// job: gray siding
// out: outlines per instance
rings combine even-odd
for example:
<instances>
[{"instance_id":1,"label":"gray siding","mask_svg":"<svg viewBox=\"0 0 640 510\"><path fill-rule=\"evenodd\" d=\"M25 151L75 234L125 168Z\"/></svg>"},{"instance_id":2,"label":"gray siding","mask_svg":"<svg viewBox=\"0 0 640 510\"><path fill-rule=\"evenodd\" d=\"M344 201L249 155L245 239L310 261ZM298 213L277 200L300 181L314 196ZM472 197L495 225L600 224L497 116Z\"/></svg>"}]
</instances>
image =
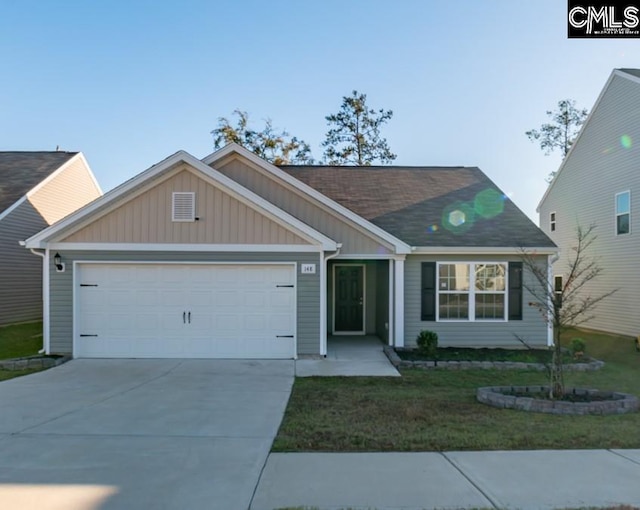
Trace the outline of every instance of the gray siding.
<instances>
[{"instance_id":1,"label":"gray siding","mask_svg":"<svg viewBox=\"0 0 640 510\"><path fill-rule=\"evenodd\" d=\"M319 253L284 254L268 253L205 253L196 252L188 253L166 252L99 252L59 251L67 268L66 272L58 273L52 263L50 271L50 348L52 353L71 353L73 339L73 296L72 281L73 275L72 266L73 261L115 261L194 262L198 261L223 262L297 262L297 336L298 354L319 354L320 338L320 301L319 270L314 274L300 274L300 263L320 263Z\"/></svg>"},{"instance_id":2,"label":"gray siding","mask_svg":"<svg viewBox=\"0 0 640 510\"><path fill-rule=\"evenodd\" d=\"M268 175L265 171L237 158L233 158L216 164L214 168L267 200L337 242L342 244L341 254L388 254L392 252L391 245L387 242L376 238L354 223L340 217L325 206L310 197L303 196L291 186Z\"/></svg>"},{"instance_id":3,"label":"gray siding","mask_svg":"<svg viewBox=\"0 0 640 510\"><path fill-rule=\"evenodd\" d=\"M2 259L0 266L0 326L12 323L38 320L42 320L42 258L34 254L19 245L19 241L24 240L48 226L42 217L29 202L25 201L0 221L0 255Z\"/></svg>"},{"instance_id":4,"label":"gray siding","mask_svg":"<svg viewBox=\"0 0 640 510\"><path fill-rule=\"evenodd\" d=\"M534 346L547 346L547 324L536 309L526 304L535 300L528 291L523 290L523 319L519 321L493 322L477 321L473 322L421 321L421 263L429 261L440 262L460 261L465 262L517 262L521 260L517 257L477 256L473 257L453 256L425 256L418 255L407 257L405 264L405 346L413 347L417 336L422 329L435 331L439 337L439 344L443 346L476 347L506 347L519 348L523 346L516 338L515 334ZM530 286L532 282L531 275L525 273L524 277ZM546 257L541 257L541 263L546 262Z\"/></svg>"},{"instance_id":5,"label":"gray siding","mask_svg":"<svg viewBox=\"0 0 640 510\"><path fill-rule=\"evenodd\" d=\"M575 241L575 230L578 225L585 227L595 223L597 239L586 254L597 258L604 273L584 288L583 295L596 296L617 288L616 293L602 302L595 310L595 318L583 324L587 327L615 333L635 336L640 334L640 315L637 311L637 304L640 300L640 272L638 268L640 244L640 132L640 84L618 76L614 76L560 172L540 208L540 226L561 249L559 260L553 266L554 275L565 275ZM617 236L615 230L615 194L629 190L631 197L631 234ZM549 214L556 211L556 231L550 232ZM621 143L622 134L630 137L633 146L625 148Z\"/></svg>"}]
</instances>

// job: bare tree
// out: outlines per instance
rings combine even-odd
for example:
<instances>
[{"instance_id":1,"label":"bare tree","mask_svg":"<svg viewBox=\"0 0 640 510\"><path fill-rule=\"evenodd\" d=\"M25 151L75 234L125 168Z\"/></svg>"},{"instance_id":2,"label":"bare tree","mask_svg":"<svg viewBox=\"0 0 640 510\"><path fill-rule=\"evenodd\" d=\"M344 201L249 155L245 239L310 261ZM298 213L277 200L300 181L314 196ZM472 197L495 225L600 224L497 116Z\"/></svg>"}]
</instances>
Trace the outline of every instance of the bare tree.
<instances>
[{"instance_id":1,"label":"bare tree","mask_svg":"<svg viewBox=\"0 0 640 510\"><path fill-rule=\"evenodd\" d=\"M603 270L595 258L586 253L598 237L593 233L596 227L593 223L586 230L579 225L576 229L575 245L571 248L571 254L567 263L566 272L561 282L550 281L547 265L540 263L534 252L523 249L521 255L523 266L533 277L532 281L523 280L523 285L536 300L528 304L538 309L546 322L553 327L553 352L550 367L550 398L554 399L561 398L564 393L564 383L561 341L563 332L569 327L576 326L593 318L596 305L616 292L616 289L593 296L584 287L601 274Z\"/></svg>"}]
</instances>

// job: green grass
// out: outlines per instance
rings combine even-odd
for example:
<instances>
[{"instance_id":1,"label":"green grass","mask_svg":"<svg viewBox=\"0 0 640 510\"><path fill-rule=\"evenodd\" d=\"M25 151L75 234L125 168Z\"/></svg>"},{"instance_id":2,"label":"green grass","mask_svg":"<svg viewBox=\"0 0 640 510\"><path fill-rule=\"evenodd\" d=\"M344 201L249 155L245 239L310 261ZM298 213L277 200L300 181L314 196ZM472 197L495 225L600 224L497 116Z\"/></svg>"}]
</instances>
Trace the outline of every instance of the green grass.
<instances>
[{"instance_id":1,"label":"green grass","mask_svg":"<svg viewBox=\"0 0 640 510\"><path fill-rule=\"evenodd\" d=\"M27 323L0 327L0 360L30 356L35 355L42 347L42 322ZM43 369L28 369L15 371L5 370L0 370L0 381L2 381L34 373Z\"/></svg>"},{"instance_id":2,"label":"green grass","mask_svg":"<svg viewBox=\"0 0 640 510\"><path fill-rule=\"evenodd\" d=\"M0 382L3 381L31 374L45 370L41 368L33 368L35 369L17 370L13 371L7 370L0 370Z\"/></svg>"},{"instance_id":3,"label":"green grass","mask_svg":"<svg viewBox=\"0 0 640 510\"><path fill-rule=\"evenodd\" d=\"M402 378L353 377L301 378L296 379L282 425L273 445L273 451L431 451L527 449L622 448L640 448L640 414L605 416L560 416L492 408L475 401L475 391L478 386L547 384L545 372L476 370L462 371L426 371L410 369L402 371ZM580 336L587 341L587 355L606 361L606 366L598 372L566 373L566 385L572 386L622 391L640 395L640 357L631 339L584 331L568 331L565 338Z\"/></svg>"},{"instance_id":4,"label":"green grass","mask_svg":"<svg viewBox=\"0 0 640 510\"><path fill-rule=\"evenodd\" d=\"M0 327L0 359L6 359L22 357L34 355L42 348L42 322L27 323Z\"/></svg>"}]
</instances>

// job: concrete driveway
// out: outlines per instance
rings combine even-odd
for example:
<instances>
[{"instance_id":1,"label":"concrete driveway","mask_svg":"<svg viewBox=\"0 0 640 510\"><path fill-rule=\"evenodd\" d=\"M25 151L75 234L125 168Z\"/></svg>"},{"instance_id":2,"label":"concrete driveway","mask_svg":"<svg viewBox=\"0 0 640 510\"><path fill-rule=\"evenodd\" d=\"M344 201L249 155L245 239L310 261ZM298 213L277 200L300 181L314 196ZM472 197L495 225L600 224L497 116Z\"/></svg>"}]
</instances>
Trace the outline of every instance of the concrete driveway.
<instances>
[{"instance_id":1,"label":"concrete driveway","mask_svg":"<svg viewBox=\"0 0 640 510\"><path fill-rule=\"evenodd\" d=\"M161 509L247 509L283 415L293 382L294 361L168 360L75 360L54 369L0 383L0 508L52 510L156 508Z\"/></svg>"}]
</instances>

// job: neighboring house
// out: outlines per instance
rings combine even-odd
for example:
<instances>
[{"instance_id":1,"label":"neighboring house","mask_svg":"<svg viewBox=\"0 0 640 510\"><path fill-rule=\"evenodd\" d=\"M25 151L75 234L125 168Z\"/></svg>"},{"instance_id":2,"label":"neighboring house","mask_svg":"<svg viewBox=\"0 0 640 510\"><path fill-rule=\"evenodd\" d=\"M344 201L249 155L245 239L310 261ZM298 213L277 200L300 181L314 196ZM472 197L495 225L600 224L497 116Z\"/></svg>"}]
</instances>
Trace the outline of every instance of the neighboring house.
<instances>
[{"instance_id":1,"label":"neighboring house","mask_svg":"<svg viewBox=\"0 0 640 510\"><path fill-rule=\"evenodd\" d=\"M337 342L341 335L376 335L393 346L413 345L420 329L437 330L443 345L480 346L519 346L515 334L536 345L548 345L548 328L535 309L525 305L533 299L522 286L521 246L536 250L543 265L557 248L478 168L330 167L275 167L234 143L201 160L181 151L160 162L64 220L28 239L25 246L49 253L44 283L49 289L45 327L46 352L71 353L76 357L161 357L292 358L302 355L326 355L328 337ZM57 267L52 257L61 255Z\"/></svg>"},{"instance_id":2,"label":"neighboring house","mask_svg":"<svg viewBox=\"0 0 640 510\"><path fill-rule=\"evenodd\" d=\"M0 152L0 261L0 325L41 319L43 298L42 289L42 258L22 248L18 243L68 215L101 195L101 191L83 155L79 153L57 152Z\"/></svg>"},{"instance_id":3,"label":"neighboring house","mask_svg":"<svg viewBox=\"0 0 640 510\"><path fill-rule=\"evenodd\" d=\"M618 289L615 293L598 304L593 319L585 323L586 327L625 335L640 336L640 315L637 310L640 298L640 210L637 200L640 195L640 69L616 69L611 74L578 136L538 206L541 227L560 247L560 258L553 266L553 274L559 285L567 277L567 262L571 259L577 225L586 228L594 224L597 237L586 255L594 257L604 272L581 290L581 297L601 295L614 289Z\"/></svg>"}]
</instances>

